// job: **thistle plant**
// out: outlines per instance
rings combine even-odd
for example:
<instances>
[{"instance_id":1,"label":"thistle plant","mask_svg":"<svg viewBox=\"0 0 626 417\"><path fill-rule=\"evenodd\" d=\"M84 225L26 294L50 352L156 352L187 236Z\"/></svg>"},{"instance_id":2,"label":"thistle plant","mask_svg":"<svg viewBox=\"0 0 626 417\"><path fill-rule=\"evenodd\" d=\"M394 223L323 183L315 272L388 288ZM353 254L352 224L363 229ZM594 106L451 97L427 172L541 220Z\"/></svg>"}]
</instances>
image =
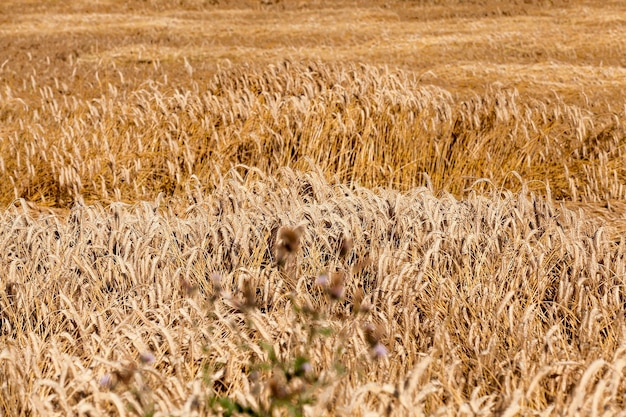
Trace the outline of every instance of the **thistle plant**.
<instances>
[{"instance_id":1,"label":"thistle plant","mask_svg":"<svg viewBox=\"0 0 626 417\"><path fill-rule=\"evenodd\" d=\"M311 290L315 293L322 293L326 298L327 310L313 308L308 300L313 294L289 293L288 304L291 308L290 326L297 331L299 342L280 346L266 331L259 331L263 318L255 291L249 280L244 282L238 297L224 291L221 285L221 278L214 277L214 291L221 294L222 301L234 307L234 312L242 317L247 331L258 336L253 339L247 337L240 340L241 349L253 352L260 351L254 347L260 347L263 353L258 357L251 357L249 363L243 367L255 386L256 397L251 401L244 401L225 395L210 395L208 401L211 409L226 416L237 415L269 416L281 409L293 416L304 416L306 406L317 403L319 393L332 384L338 383L346 372L341 359L344 349L334 343L332 359L325 358L324 364L316 363L316 359L310 354L333 337L340 342L351 336L347 333L337 337L335 330L329 324L329 314L333 314L333 306L345 300L345 272L335 272L316 276ZM282 271L287 263L297 258L305 228L301 225L297 227L283 226L278 230L274 251L276 255L276 268ZM387 350L382 342L383 334L382 325L375 328L370 323L364 324L365 334L374 360L387 356ZM361 321L370 309L361 289L356 292L351 304L354 317L350 318L353 333L357 331L356 322ZM343 259L352 248L351 238L343 237L338 256ZM291 280L297 281L300 277L292 275ZM220 302L219 296L212 301ZM329 369L322 369L325 363ZM298 273L292 269L289 273Z\"/></svg>"}]
</instances>

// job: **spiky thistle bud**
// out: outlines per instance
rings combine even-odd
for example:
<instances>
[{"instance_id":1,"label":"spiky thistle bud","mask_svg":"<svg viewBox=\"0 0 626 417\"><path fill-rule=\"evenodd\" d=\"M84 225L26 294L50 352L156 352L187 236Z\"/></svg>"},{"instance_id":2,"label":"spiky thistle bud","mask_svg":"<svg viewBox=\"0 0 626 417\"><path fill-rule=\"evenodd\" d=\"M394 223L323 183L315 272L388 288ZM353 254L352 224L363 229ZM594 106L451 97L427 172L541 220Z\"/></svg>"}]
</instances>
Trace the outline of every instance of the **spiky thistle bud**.
<instances>
[{"instance_id":1,"label":"spiky thistle bud","mask_svg":"<svg viewBox=\"0 0 626 417\"><path fill-rule=\"evenodd\" d=\"M269 387L270 391L272 397L279 400L283 400L289 398L289 391L287 386L287 382L285 379L284 375L280 374L281 375L275 373L270 379L269 383Z\"/></svg>"},{"instance_id":2,"label":"spiky thistle bud","mask_svg":"<svg viewBox=\"0 0 626 417\"><path fill-rule=\"evenodd\" d=\"M330 274L330 278L329 282L328 293L332 300L337 300L343 298L344 289L345 273L342 271L337 271Z\"/></svg>"},{"instance_id":3,"label":"spiky thistle bud","mask_svg":"<svg viewBox=\"0 0 626 417\"><path fill-rule=\"evenodd\" d=\"M387 348L382 344L381 339L384 337L385 331L384 327L380 324L365 323L363 330L366 341L370 347L371 354L374 359L380 359L387 356L388 354Z\"/></svg>"},{"instance_id":4,"label":"spiky thistle bud","mask_svg":"<svg viewBox=\"0 0 626 417\"><path fill-rule=\"evenodd\" d=\"M121 382L126 385L128 385L135 374L137 367L136 363L132 362L127 364L120 370L115 370L113 373L117 381Z\"/></svg>"},{"instance_id":5,"label":"spiky thistle bud","mask_svg":"<svg viewBox=\"0 0 626 417\"><path fill-rule=\"evenodd\" d=\"M256 289L249 280L245 280L243 285L243 289L244 305L245 308L254 308L257 306L256 295Z\"/></svg>"},{"instance_id":6,"label":"spiky thistle bud","mask_svg":"<svg viewBox=\"0 0 626 417\"><path fill-rule=\"evenodd\" d=\"M295 227L283 226L279 228L277 235L276 248L276 261L278 266L283 266L289 256L297 252L300 246L300 240L304 230L304 226L302 225Z\"/></svg>"},{"instance_id":7,"label":"spiky thistle bud","mask_svg":"<svg viewBox=\"0 0 626 417\"><path fill-rule=\"evenodd\" d=\"M346 235L342 235L342 236L339 247L339 257L342 259L347 257L352 250L353 246L353 241L352 237Z\"/></svg>"}]
</instances>

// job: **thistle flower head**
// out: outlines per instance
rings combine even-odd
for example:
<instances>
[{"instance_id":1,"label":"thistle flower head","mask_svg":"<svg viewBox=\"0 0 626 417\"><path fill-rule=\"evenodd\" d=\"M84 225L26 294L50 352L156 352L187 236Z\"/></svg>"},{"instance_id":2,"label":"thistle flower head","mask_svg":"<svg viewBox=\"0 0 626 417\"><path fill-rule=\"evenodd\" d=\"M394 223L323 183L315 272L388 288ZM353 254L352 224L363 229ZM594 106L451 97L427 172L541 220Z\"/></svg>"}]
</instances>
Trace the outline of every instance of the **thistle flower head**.
<instances>
[{"instance_id":1,"label":"thistle flower head","mask_svg":"<svg viewBox=\"0 0 626 417\"><path fill-rule=\"evenodd\" d=\"M385 331L382 325L378 324L366 323L363 328L365 339L369 346L373 348L380 343L380 340L384 337Z\"/></svg>"},{"instance_id":2,"label":"thistle flower head","mask_svg":"<svg viewBox=\"0 0 626 417\"><path fill-rule=\"evenodd\" d=\"M15 282L8 282L5 286L5 291L6 295L10 300L15 298L17 294L18 286L19 285Z\"/></svg>"},{"instance_id":3,"label":"thistle flower head","mask_svg":"<svg viewBox=\"0 0 626 417\"><path fill-rule=\"evenodd\" d=\"M363 289L360 287L355 290L355 291L352 297L353 310L352 310L355 314L361 311L362 303L363 303L364 295L365 295Z\"/></svg>"},{"instance_id":4,"label":"thistle flower head","mask_svg":"<svg viewBox=\"0 0 626 417\"><path fill-rule=\"evenodd\" d=\"M313 368L312 369L312 365L308 362L305 362L301 364L300 369L304 374L311 372Z\"/></svg>"},{"instance_id":5,"label":"thistle flower head","mask_svg":"<svg viewBox=\"0 0 626 417\"><path fill-rule=\"evenodd\" d=\"M179 279L181 287L181 289L184 295L189 296L193 296L198 290L198 286L193 284L185 278L182 275Z\"/></svg>"},{"instance_id":6,"label":"thistle flower head","mask_svg":"<svg viewBox=\"0 0 626 417\"><path fill-rule=\"evenodd\" d=\"M345 273L342 271L337 271L330 274L330 280L329 284L328 293L332 299L337 300L342 299L344 291L344 287Z\"/></svg>"},{"instance_id":7,"label":"thistle flower head","mask_svg":"<svg viewBox=\"0 0 626 417\"><path fill-rule=\"evenodd\" d=\"M387 348L381 343L379 341L372 349L372 355L374 359L380 359L386 357L388 354Z\"/></svg>"},{"instance_id":8,"label":"thistle flower head","mask_svg":"<svg viewBox=\"0 0 626 417\"><path fill-rule=\"evenodd\" d=\"M126 385L128 385L135 374L137 367L136 363L132 362L126 365L120 370L115 370L114 375L117 381L121 382Z\"/></svg>"},{"instance_id":9,"label":"thistle flower head","mask_svg":"<svg viewBox=\"0 0 626 417\"><path fill-rule=\"evenodd\" d=\"M352 251L353 245L353 241L352 237L349 236L344 234L341 239L340 241L339 248L339 257L343 259L344 258Z\"/></svg>"},{"instance_id":10,"label":"thistle flower head","mask_svg":"<svg viewBox=\"0 0 626 417\"><path fill-rule=\"evenodd\" d=\"M322 275L318 275L315 281L315 284L319 286L324 286L328 285L329 281L328 275L326 274L320 274Z\"/></svg>"},{"instance_id":11,"label":"thistle flower head","mask_svg":"<svg viewBox=\"0 0 626 417\"><path fill-rule=\"evenodd\" d=\"M256 294L257 288L255 288L250 280L244 281L242 292L244 300L243 299L243 304L245 308L255 308L257 305Z\"/></svg>"},{"instance_id":12,"label":"thistle flower head","mask_svg":"<svg viewBox=\"0 0 626 417\"><path fill-rule=\"evenodd\" d=\"M279 400L283 400L289 398L289 392L284 375L280 375L274 374L271 378L269 382L269 387L271 395L275 398Z\"/></svg>"},{"instance_id":13,"label":"thistle flower head","mask_svg":"<svg viewBox=\"0 0 626 417\"><path fill-rule=\"evenodd\" d=\"M113 380L113 378L111 374L107 373L103 375L102 375L99 380L99 386L104 389L108 389L112 386Z\"/></svg>"},{"instance_id":14,"label":"thistle flower head","mask_svg":"<svg viewBox=\"0 0 626 417\"><path fill-rule=\"evenodd\" d=\"M278 230L278 245L284 249L288 253L292 253L298 250L300 245L300 239L304 229L302 225L295 228L284 226Z\"/></svg>"},{"instance_id":15,"label":"thistle flower head","mask_svg":"<svg viewBox=\"0 0 626 417\"><path fill-rule=\"evenodd\" d=\"M302 225L295 227L283 226L279 228L277 235L276 246L276 261L279 266L284 266L288 256L297 252L300 246L300 240L304 230L304 226Z\"/></svg>"},{"instance_id":16,"label":"thistle flower head","mask_svg":"<svg viewBox=\"0 0 626 417\"><path fill-rule=\"evenodd\" d=\"M140 362L145 365L153 365L155 361L155 359L154 355L150 352L144 352L140 354L139 360Z\"/></svg>"},{"instance_id":17,"label":"thistle flower head","mask_svg":"<svg viewBox=\"0 0 626 417\"><path fill-rule=\"evenodd\" d=\"M213 293L210 300L214 301L220 296L225 297L224 291L222 285L222 278L221 274L217 273L213 273L210 275L210 279L212 283L213 287Z\"/></svg>"}]
</instances>

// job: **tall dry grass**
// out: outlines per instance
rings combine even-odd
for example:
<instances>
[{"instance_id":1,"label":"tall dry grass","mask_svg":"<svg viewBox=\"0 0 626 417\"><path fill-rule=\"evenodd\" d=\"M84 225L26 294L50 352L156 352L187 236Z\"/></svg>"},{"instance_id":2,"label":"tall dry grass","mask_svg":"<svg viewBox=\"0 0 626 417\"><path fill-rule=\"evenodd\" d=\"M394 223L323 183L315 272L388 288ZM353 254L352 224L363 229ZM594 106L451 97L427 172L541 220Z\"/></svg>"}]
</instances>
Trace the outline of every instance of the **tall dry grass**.
<instances>
[{"instance_id":1,"label":"tall dry grass","mask_svg":"<svg viewBox=\"0 0 626 417\"><path fill-rule=\"evenodd\" d=\"M181 216L158 208L159 202L125 205L74 207L65 220L53 215L35 216L19 201L3 214L0 271L3 277L0 360L2 411L8 415L72 415L76 414L183 415L223 411L214 399L228 397L249 414L263 410L273 397L301 392L275 378L276 370L258 365L302 355L309 362L315 383L309 385L310 404L301 407L305 415L364 415L553 414L619 414L623 411L624 325L624 240L609 240L610 230L594 226L575 213L530 193L525 186L521 192L470 193L463 201L421 187L405 192L327 184L321 174L297 174L285 169L259 181L243 181L234 170L208 195L198 191L195 202ZM276 257L286 238L297 240L280 263ZM328 337L307 339L312 325L329 330ZM284 228L301 225L296 239ZM372 340L385 348L377 353L370 351Z\"/></svg>"},{"instance_id":2,"label":"tall dry grass","mask_svg":"<svg viewBox=\"0 0 626 417\"><path fill-rule=\"evenodd\" d=\"M188 187L198 182L208 191L231 168L243 165L270 175L283 166L305 171L319 165L327 178L369 186L385 185L404 190L425 184L424 172L429 175L433 187L459 196L478 179L487 178L506 188L515 186L514 170L528 180L548 181L555 198L583 202L604 202L626 198L624 158L624 115L622 110L607 114L567 103L557 96L551 99L537 99L495 85L483 94L460 100L444 89L424 84L411 73L361 64L300 63L285 61L277 65L226 67L206 79L191 79L185 83L155 77L127 91L95 76L102 88L97 97L82 97L57 77L51 82L41 81L37 74L31 74L22 86L7 86L0 94L5 124L0 145L0 171L7 180L0 185L4 205L19 197L46 205L69 206L77 199L102 202L152 200L161 192L176 199L185 199ZM108 74L124 82L123 72ZM186 61L190 76L195 69Z\"/></svg>"},{"instance_id":3,"label":"tall dry grass","mask_svg":"<svg viewBox=\"0 0 626 417\"><path fill-rule=\"evenodd\" d=\"M236 0L27 2L10 0L0 3L0 258L0 415L264 415L623 415L625 351L624 319L625 141L623 4L619 2L517 1L332 1L299 2Z\"/></svg>"}]
</instances>

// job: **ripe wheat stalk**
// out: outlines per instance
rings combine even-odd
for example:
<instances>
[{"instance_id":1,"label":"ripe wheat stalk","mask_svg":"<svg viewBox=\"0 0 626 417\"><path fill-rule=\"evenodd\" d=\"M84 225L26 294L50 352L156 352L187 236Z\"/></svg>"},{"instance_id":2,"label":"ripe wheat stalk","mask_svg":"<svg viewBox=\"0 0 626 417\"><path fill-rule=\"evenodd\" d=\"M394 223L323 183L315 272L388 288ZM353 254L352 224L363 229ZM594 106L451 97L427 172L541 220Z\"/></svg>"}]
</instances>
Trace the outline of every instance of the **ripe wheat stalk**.
<instances>
[{"instance_id":1,"label":"ripe wheat stalk","mask_svg":"<svg viewBox=\"0 0 626 417\"><path fill-rule=\"evenodd\" d=\"M428 187L406 192L329 185L320 173L297 174L285 168L275 176L253 181L239 179L235 171L223 178L225 183L190 206L183 216L163 210L157 202L126 205L74 207L64 218L48 213L36 214L20 201L2 215L3 275L0 369L9 378L2 384L2 407L6 412L48 414L149 412L183 414L208 408L207 392L226 392L244 404L261 407L268 395L285 395L278 379L269 391L259 393L247 367L268 357L263 349L242 350L237 338L250 347L259 339L271 342L276 355L289 355L305 342L305 328L314 322L298 322L289 305L296 302L325 315L324 326L333 329L333 336L315 342L308 353L313 366L320 370L332 368L332 353L339 348L346 375L318 392L318 401L308 406L308 413L357 413L392 411L392 415L447 414L453 410L471 410L479 414L575 410L616 411L623 407L623 314L624 240L611 241L610 234L572 212L528 191L473 193L461 201L448 194L436 197ZM367 346L380 345L372 354L386 355L373 360ZM247 327L241 315L246 314L254 325Z\"/></svg>"}]
</instances>

